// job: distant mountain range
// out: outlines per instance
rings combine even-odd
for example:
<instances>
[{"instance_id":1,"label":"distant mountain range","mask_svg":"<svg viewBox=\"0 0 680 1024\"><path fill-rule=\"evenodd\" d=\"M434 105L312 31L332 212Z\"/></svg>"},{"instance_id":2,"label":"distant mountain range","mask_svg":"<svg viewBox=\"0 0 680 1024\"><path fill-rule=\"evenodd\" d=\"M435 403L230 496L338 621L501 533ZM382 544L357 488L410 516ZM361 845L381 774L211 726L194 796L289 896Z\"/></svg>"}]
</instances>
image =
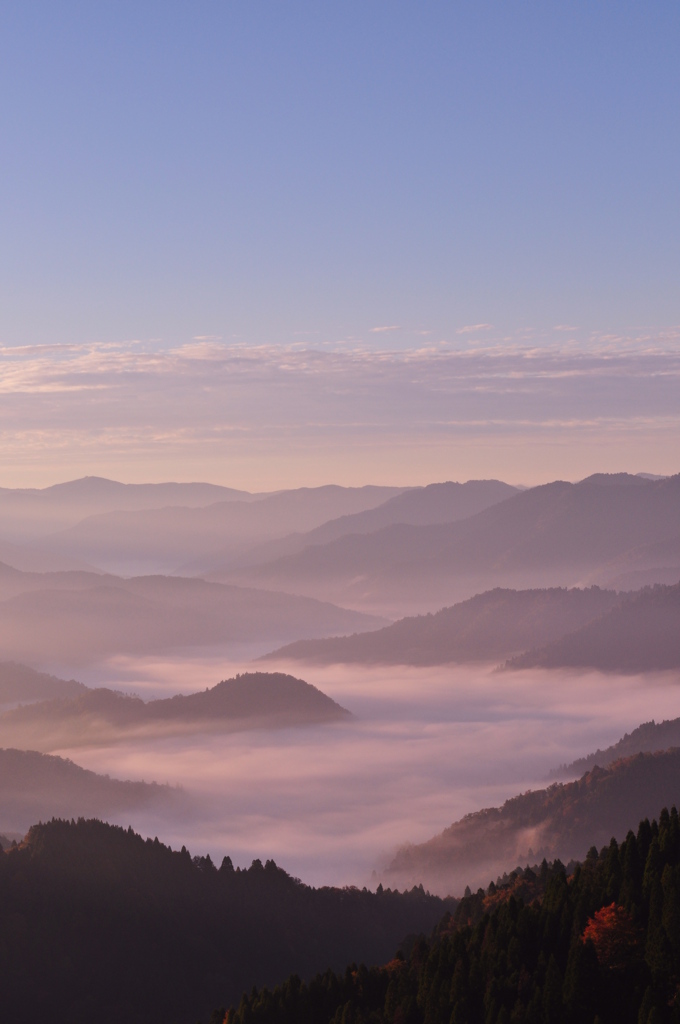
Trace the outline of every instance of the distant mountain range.
<instances>
[{"instance_id":1,"label":"distant mountain range","mask_svg":"<svg viewBox=\"0 0 680 1024\"><path fill-rule=\"evenodd\" d=\"M0 564L0 650L4 658L31 663L81 665L118 653L141 654L240 643L271 645L304 636L326 635L383 625L381 620L312 600L284 594L207 582L199 579L156 576L127 579L82 572L48 573L23 573Z\"/></svg>"},{"instance_id":2,"label":"distant mountain range","mask_svg":"<svg viewBox=\"0 0 680 1024\"><path fill-rule=\"evenodd\" d=\"M251 565L294 554L308 547L327 543L349 535L373 533L385 527L396 524L408 524L425 526L458 521L468 517L517 493L518 489L497 480L480 480L463 483L445 482L407 490L368 510L341 516L305 533L293 533L279 540L256 546L245 552L241 560L244 564ZM221 564L214 558L205 562L204 578L221 580L234 565L234 559Z\"/></svg>"},{"instance_id":3,"label":"distant mountain range","mask_svg":"<svg viewBox=\"0 0 680 1024\"><path fill-rule=\"evenodd\" d=\"M198 507L225 500L256 500L262 496L227 487L204 483L125 484L99 477L90 476L40 489L28 488L0 488L0 537L18 541L42 537L73 525L88 516L115 510L134 510L165 507L171 505Z\"/></svg>"},{"instance_id":4,"label":"distant mountain range","mask_svg":"<svg viewBox=\"0 0 680 1024\"><path fill-rule=\"evenodd\" d=\"M633 823L644 817L652 818L660 805L675 806L680 798L680 749L674 748L663 752L642 754L619 760L606 768L595 768L576 781L562 784L555 783L546 789L527 792L509 800L499 808L490 808L467 815L427 842L401 848L382 874L383 881L393 885L407 885L416 879L436 892L459 892L464 884L484 885L510 864L519 864L557 857L566 862L590 846L602 847L613 837L622 840Z\"/></svg>"},{"instance_id":5,"label":"distant mountain range","mask_svg":"<svg viewBox=\"0 0 680 1024\"><path fill-rule=\"evenodd\" d=\"M240 730L250 728L278 728L347 720L353 716L315 687L300 679L280 673L246 673L224 681L205 691L144 702L140 698L104 688L86 689L74 696L63 696L22 705L0 714L0 741L47 751L82 745L90 746L108 742L132 734L138 739L146 735L175 735L195 731L207 732Z\"/></svg>"},{"instance_id":6,"label":"distant mountain range","mask_svg":"<svg viewBox=\"0 0 680 1024\"><path fill-rule=\"evenodd\" d=\"M520 591L498 589L487 592L433 614L406 618L379 630L349 636L294 642L279 649L260 660L292 660L322 664L339 663L435 665L456 662L495 661L532 646L543 644L601 616L615 606L620 599L616 593L593 587L585 590L557 588Z\"/></svg>"},{"instance_id":7,"label":"distant mountain range","mask_svg":"<svg viewBox=\"0 0 680 1024\"><path fill-rule=\"evenodd\" d=\"M88 516L61 532L42 538L41 545L55 555L77 559L115 573L138 575L143 572L170 573L181 568L184 575L196 575L202 567L240 556L249 548L296 531L312 529L337 516L371 509L402 492L402 488L371 486L352 488L329 485L313 488L300 488L263 496L231 495L229 499L207 503L177 503L131 510L117 509Z\"/></svg>"},{"instance_id":8,"label":"distant mountain range","mask_svg":"<svg viewBox=\"0 0 680 1024\"><path fill-rule=\"evenodd\" d=\"M0 749L0 828L4 831L25 831L33 820L50 820L53 816L71 818L98 816L114 816L141 810L162 813L186 811L188 806L185 794L168 786L138 781L122 781L87 770L66 759L30 750Z\"/></svg>"},{"instance_id":9,"label":"distant mountain range","mask_svg":"<svg viewBox=\"0 0 680 1024\"><path fill-rule=\"evenodd\" d=\"M395 524L364 535L352 534L327 543L308 546L299 553L235 571L230 578L242 584L280 588L288 592L319 597L353 607L370 608L389 615L433 610L496 586L522 588L574 586L625 553L653 543L674 541L680 520L680 475L656 481L625 474L597 474L579 483L557 482L520 492L458 522L426 526ZM673 568L667 563L656 568ZM672 545L668 558L674 558Z\"/></svg>"}]
</instances>

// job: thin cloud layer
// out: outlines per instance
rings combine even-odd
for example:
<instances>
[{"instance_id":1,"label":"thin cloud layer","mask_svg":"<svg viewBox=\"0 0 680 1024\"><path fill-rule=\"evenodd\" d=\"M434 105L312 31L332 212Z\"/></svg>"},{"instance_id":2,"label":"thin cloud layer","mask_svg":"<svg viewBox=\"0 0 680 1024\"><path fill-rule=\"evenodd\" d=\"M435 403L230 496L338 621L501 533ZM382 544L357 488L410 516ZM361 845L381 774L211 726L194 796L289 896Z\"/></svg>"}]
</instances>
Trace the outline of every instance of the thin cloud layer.
<instances>
[{"instance_id":1,"label":"thin cloud layer","mask_svg":"<svg viewBox=\"0 0 680 1024\"><path fill-rule=\"evenodd\" d=\"M112 345L31 346L0 349L0 455L16 485L20 465L40 483L48 462L65 468L111 475L128 467L127 478L181 476L190 465L212 479L279 486L327 479L327 457L334 456L339 482L393 481L414 482L469 475L513 476L531 482L544 478L544 465L568 476L583 475L592 469L639 469L672 473L680 456L680 333L668 331L666 337L599 337L585 347L573 338L558 347L491 338L483 347L470 338L464 349L433 343L402 351L379 351L364 347L327 350L302 347L228 345L208 337L170 350L134 342ZM584 457L583 473L576 468Z\"/></svg>"}]
</instances>

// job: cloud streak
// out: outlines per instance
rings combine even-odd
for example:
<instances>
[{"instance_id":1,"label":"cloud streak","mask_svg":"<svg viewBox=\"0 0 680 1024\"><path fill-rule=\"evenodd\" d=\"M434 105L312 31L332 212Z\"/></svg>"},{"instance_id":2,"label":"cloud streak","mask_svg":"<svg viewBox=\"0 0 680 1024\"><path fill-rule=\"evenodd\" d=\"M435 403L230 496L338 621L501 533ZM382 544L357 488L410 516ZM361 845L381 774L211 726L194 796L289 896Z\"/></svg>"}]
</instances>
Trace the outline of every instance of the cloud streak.
<instances>
[{"instance_id":1,"label":"cloud streak","mask_svg":"<svg viewBox=\"0 0 680 1024\"><path fill-rule=\"evenodd\" d=\"M503 466L530 480L540 478L549 463L567 475L581 456L598 449L599 468L635 468L618 464L634 457L648 471L671 472L680 460L680 345L675 332L662 338L645 335L629 339L601 336L584 348L575 338L557 347L491 339L483 346L470 342L463 348L431 343L401 351L376 351L362 346L342 350L227 344L207 337L169 350L142 344L41 346L0 349L0 455L10 469L26 462L37 475L40 458L70 466L105 474L129 466L128 477L148 473L153 449L156 468L194 464L212 479L223 479L225 465L238 474L242 483L278 486L328 477L328 457L332 454L342 479L353 455L356 479L425 482L420 476L504 475ZM523 458L483 457L475 473L475 459L492 442L502 447L524 446ZM285 481L270 474L273 459L288 471ZM548 447L561 453L562 465L544 457ZM242 476L245 461L254 469L249 480ZM392 465L384 460L386 451L395 452ZM570 445L573 458L563 459Z\"/></svg>"}]
</instances>

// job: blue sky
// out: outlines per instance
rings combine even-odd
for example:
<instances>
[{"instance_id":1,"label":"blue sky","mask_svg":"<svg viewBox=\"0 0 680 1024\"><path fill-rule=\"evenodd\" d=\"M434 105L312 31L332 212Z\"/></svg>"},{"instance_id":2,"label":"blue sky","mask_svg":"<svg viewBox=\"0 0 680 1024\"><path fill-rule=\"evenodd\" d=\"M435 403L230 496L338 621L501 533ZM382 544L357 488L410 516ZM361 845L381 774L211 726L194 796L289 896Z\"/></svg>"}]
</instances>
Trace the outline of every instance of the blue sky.
<instances>
[{"instance_id":1,"label":"blue sky","mask_svg":"<svg viewBox=\"0 0 680 1024\"><path fill-rule=\"evenodd\" d=\"M6 5L0 17L0 156L0 346L123 345L138 341L148 353L211 341L217 344L408 352L424 345L484 345L600 348L603 337L674 348L678 337L680 249L680 60L680 6L675 2L342 2L52 2ZM670 470L677 454L670 435L651 455ZM72 409L104 429L94 397ZM6 450L19 466L24 448L8 435ZM89 470L107 462L103 448L82 465ZM254 389L257 407L269 400Z\"/></svg>"}]
</instances>

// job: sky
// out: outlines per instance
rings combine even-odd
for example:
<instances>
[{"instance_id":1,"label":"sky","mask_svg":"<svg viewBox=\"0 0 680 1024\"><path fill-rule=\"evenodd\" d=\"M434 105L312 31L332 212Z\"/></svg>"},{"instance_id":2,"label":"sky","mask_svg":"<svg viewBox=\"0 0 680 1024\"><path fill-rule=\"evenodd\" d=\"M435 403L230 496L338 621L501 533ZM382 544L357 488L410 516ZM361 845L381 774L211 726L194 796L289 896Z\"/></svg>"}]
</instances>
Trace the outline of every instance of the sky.
<instances>
[{"instance_id":1,"label":"sky","mask_svg":"<svg viewBox=\"0 0 680 1024\"><path fill-rule=\"evenodd\" d=\"M0 486L41 486L88 473L128 480L202 479L256 490L330 482L405 484L490 475L525 484L601 470L676 472L680 461L680 269L679 8L676 2L345 2L341 4L152 0L36 3L5 5L0 15Z\"/></svg>"}]
</instances>

